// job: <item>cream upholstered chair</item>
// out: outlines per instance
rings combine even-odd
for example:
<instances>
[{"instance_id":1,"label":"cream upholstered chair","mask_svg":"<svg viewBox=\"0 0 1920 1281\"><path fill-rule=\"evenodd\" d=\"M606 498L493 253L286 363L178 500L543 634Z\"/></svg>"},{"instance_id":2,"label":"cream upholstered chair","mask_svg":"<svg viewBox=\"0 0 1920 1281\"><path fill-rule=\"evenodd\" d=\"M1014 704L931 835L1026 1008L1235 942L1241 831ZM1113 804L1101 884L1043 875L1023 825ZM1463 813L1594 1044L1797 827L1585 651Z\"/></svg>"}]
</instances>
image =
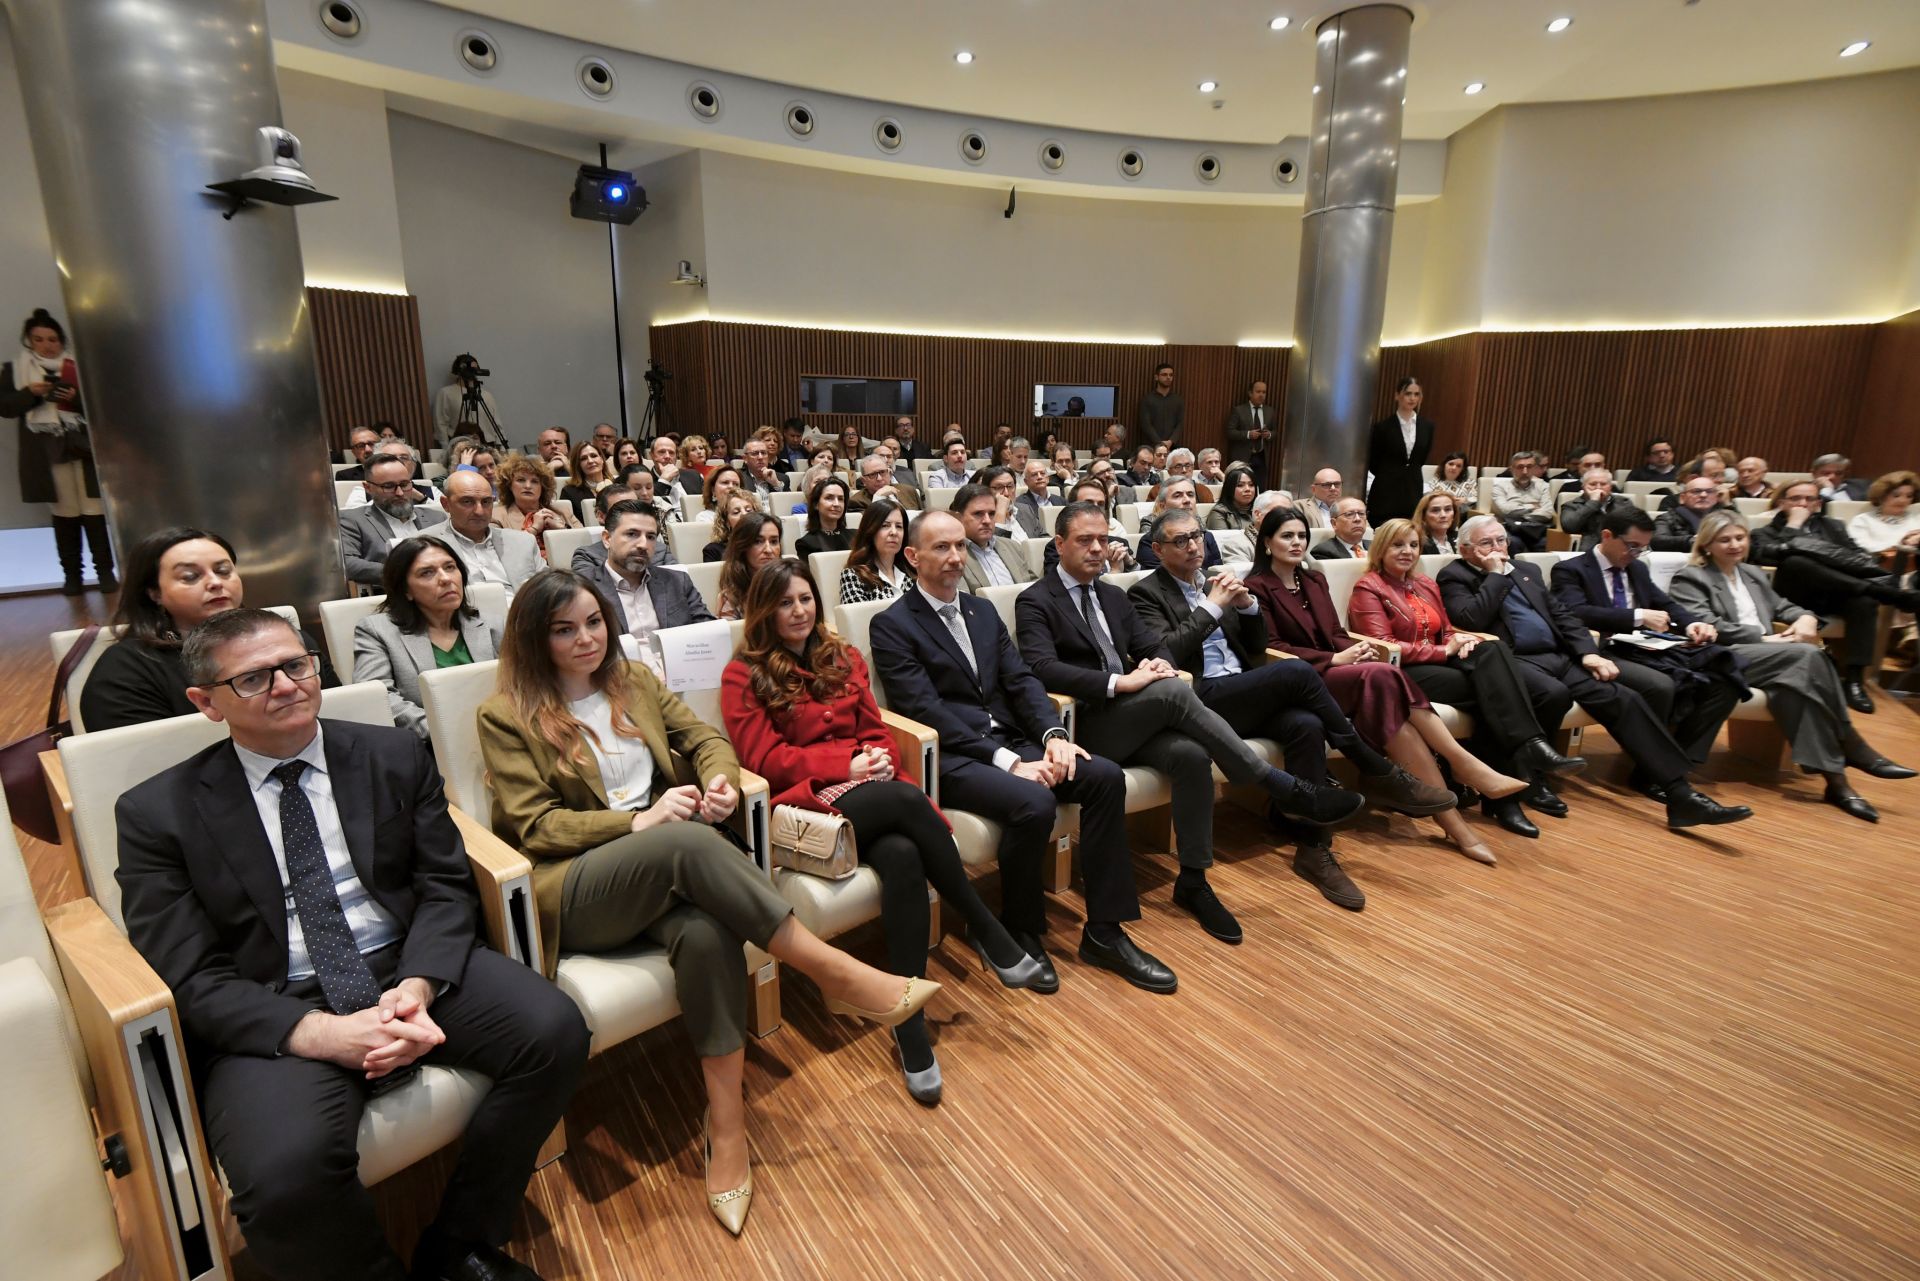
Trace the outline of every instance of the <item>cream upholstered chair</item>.
<instances>
[{"instance_id":1,"label":"cream upholstered chair","mask_svg":"<svg viewBox=\"0 0 1920 1281\"><path fill-rule=\"evenodd\" d=\"M816 586L819 598L817 602L817 617L831 622L840 601L840 577L851 555L850 551L816 553L808 558L808 567Z\"/></svg>"},{"instance_id":2,"label":"cream upholstered chair","mask_svg":"<svg viewBox=\"0 0 1920 1281\"><path fill-rule=\"evenodd\" d=\"M807 522L808 518L806 514L789 514L780 518L782 530L783 547L790 551L807 531Z\"/></svg>"},{"instance_id":3,"label":"cream upholstered chair","mask_svg":"<svg viewBox=\"0 0 1920 1281\"><path fill-rule=\"evenodd\" d=\"M554 981L579 1007L592 1035L591 1052L596 1054L672 1020L680 1013L671 965L664 948L641 939L620 950L592 953L561 952ZM451 804L490 823L492 798L477 731L478 706L495 692L498 661L422 672L421 693L435 755ZM766 1035L779 1027L777 963L749 944L743 957L742 981L752 978L754 1002L753 1026L757 1035ZM763 870L766 866L767 792L765 781L742 770L740 803L734 818ZM529 878L525 891L505 905L513 958L538 967L542 950L539 921Z\"/></svg>"},{"instance_id":4,"label":"cream upholstered chair","mask_svg":"<svg viewBox=\"0 0 1920 1281\"><path fill-rule=\"evenodd\" d=\"M702 562L696 561L664 568L671 571L685 573L693 582L703 601L711 612L718 616L722 562Z\"/></svg>"},{"instance_id":5,"label":"cream upholstered chair","mask_svg":"<svg viewBox=\"0 0 1920 1281\"><path fill-rule=\"evenodd\" d=\"M1046 549L1054 541L1049 538L1016 540L1016 545L1020 553L1024 555L1029 569L1037 579L1046 573L1045 558Z\"/></svg>"},{"instance_id":6,"label":"cream upholstered chair","mask_svg":"<svg viewBox=\"0 0 1920 1281\"><path fill-rule=\"evenodd\" d=\"M787 490L780 490L767 495L765 499L767 511L776 517L783 519L793 514L795 508L805 506L807 499L807 493L801 491Z\"/></svg>"},{"instance_id":7,"label":"cream upholstered chair","mask_svg":"<svg viewBox=\"0 0 1920 1281\"><path fill-rule=\"evenodd\" d=\"M543 539L548 567L569 568L575 551L579 548L602 540L602 528L596 524L578 528L550 529L544 532Z\"/></svg>"},{"instance_id":8,"label":"cream upholstered chair","mask_svg":"<svg viewBox=\"0 0 1920 1281\"><path fill-rule=\"evenodd\" d=\"M75 670L68 683L67 692L72 733L81 734L86 732L80 713L81 694L92 669L107 646L117 642L121 630L114 627L102 627L96 636L92 647ZM49 637L50 648L56 665L61 661L83 634L84 629L66 629L51 633ZM287 605L266 607L298 627L299 619L295 610Z\"/></svg>"},{"instance_id":9,"label":"cream upholstered chair","mask_svg":"<svg viewBox=\"0 0 1920 1281\"><path fill-rule=\"evenodd\" d=\"M223 1233L212 1219L211 1176L170 994L125 939L119 887L114 875L118 860L116 806L124 791L227 737L226 727L194 714L62 740L60 750L73 791L74 826L91 897L53 910L47 919L83 1031L122 1010L139 1014L122 1037L141 1054L128 1083L138 1113L111 1122L141 1146L139 1159L170 1172L170 1186L150 1221L164 1243L140 1247L185 1260L185 1277L228 1276ZM369 1102L359 1130L360 1179L370 1186L459 1138L487 1086L486 1078L466 1070L426 1066L415 1080ZM507 901L529 894L530 866L464 813L455 812L493 944L505 951L508 942L495 928ZM367 724L392 725L383 685L367 682L323 691L321 716Z\"/></svg>"},{"instance_id":10,"label":"cream upholstered chair","mask_svg":"<svg viewBox=\"0 0 1920 1281\"><path fill-rule=\"evenodd\" d=\"M323 637L335 671L350 676L355 667L354 632L356 624L373 613L385 603L385 595L373 595L323 602L319 605ZM473 582L467 586L466 597L468 604L479 610L483 619L494 627L504 627L508 603L503 583Z\"/></svg>"},{"instance_id":11,"label":"cream upholstered chair","mask_svg":"<svg viewBox=\"0 0 1920 1281\"><path fill-rule=\"evenodd\" d=\"M91 1111L98 1100L102 1117L127 1115L129 1098L96 1099L96 1082L114 1077L111 1065L92 1071L64 979L43 923L4 801L0 795L0 1046L0 1167L17 1173L0 1205L0 1241L6 1242L8 1274L57 1281L92 1281L119 1266L124 1258L101 1147L116 1150L125 1138L109 1130L96 1137ZM160 1191L152 1163L119 1165L112 1177L132 1181L128 1187L129 1226L139 1235L147 1221L140 1208L158 1205ZM139 1050L103 1044L101 1050L118 1053L121 1080L132 1079ZM173 1277L178 1270L142 1270L146 1276ZM157 1263L150 1252L143 1252L142 1263ZM99 1021L89 1018L90 1035Z\"/></svg>"},{"instance_id":12,"label":"cream upholstered chair","mask_svg":"<svg viewBox=\"0 0 1920 1281\"><path fill-rule=\"evenodd\" d=\"M950 510L955 496L959 490L955 488L929 488L920 485L926 504L926 510Z\"/></svg>"},{"instance_id":13,"label":"cream upholstered chair","mask_svg":"<svg viewBox=\"0 0 1920 1281\"><path fill-rule=\"evenodd\" d=\"M363 481L335 481L334 485L337 509L345 509L356 493L364 491Z\"/></svg>"},{"instance_id":14,"label":"cream upholstered chair","mask_svg":"<svg viewBox=\"0 0 1920 1281\"><path fill-rule=\"evenodd\" d=\"M669 524L664 528L668 544L675 558L683 565L697 565L703 563L703 551L707 543L714 539L712 526L709 522L688 520Z\"/></svg>"},{"instance_id":15,"label":"cream upholstered chair","mask_svg":"<svg viewBox=\"0 0 1920 1281\"><path fill-rule=\"evenodd\" d=\"M706 510L706 506L703 494L697 491L692 493L683 493L679 501L684 521L693 521L695 517Z\"/></svg>"},{"instance_id":16,"label":"cream upholstered chair","mask_svg":"<svg viewBox=\"0 0 1920 1281\"><path fill-rule=\"evenodd\" d=\"M1323 573L1339 622L1343 628L1347 626L1347 610L1353 587L1368 570L1367 561L1355 558L1317 561L1314 566Z\"/></svg>"}]
</instances>

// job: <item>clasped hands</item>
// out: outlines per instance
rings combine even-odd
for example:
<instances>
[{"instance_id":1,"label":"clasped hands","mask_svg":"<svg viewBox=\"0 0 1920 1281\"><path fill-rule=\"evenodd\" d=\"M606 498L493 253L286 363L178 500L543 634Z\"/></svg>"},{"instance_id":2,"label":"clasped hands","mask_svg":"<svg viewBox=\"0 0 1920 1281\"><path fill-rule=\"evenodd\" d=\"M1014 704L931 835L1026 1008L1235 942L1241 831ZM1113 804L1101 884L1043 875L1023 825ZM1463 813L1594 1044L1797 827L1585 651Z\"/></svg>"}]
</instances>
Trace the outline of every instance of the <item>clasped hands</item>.
<instances>
[{"instance_id":1,"label":"clasped hands","mask_svg":"<svg viewBox=\"0 0 1920 1281\"><path fill-rule=\"evenodd\" d=\"M669 789L651 805L634 813L630 830L638 832L670 822L690 820L696 817L711 824L722 822L733 812L738 802L738 793L725 775L716 773L704 789L692 784L681 785Z\"/></svg>"},{"instance_id":2,"label":"clasped hands","mask_svg":"<svg viewBox=\"0 0 1920 1281\"><path fill-rule=\"evenodd\" d=\"M1158 680L1177 677L1178 672L1166 659L1144 658L1133 671L1119 676L1115 683L1114 691L1116 695L1135 692Z\"/></svg>"},{"instance_id":3,"label":"clasped hands","mask_svg":"<svg viewBox=\"0 0 1920 1281\"><path fill-rule=\"evenodd\" d=\"M286 1048L291 1054L361 1072L371 1082L410 1065L446 1040L445 1034L427 1014L434 990L426 979L410 976L384 992L376 1005L342 1016L318 1009L305 1015L289 1036Z\"/></svg>"},{"instance_id":4,"label":"clasped hands","mask_svg":"<svg viewBox=\"0 0 1920 1281\"><path fill-rule=\"evenodd\" d=\"M1762 636L1762 641L1772 643L1796 643L1819 644L1819 623L1815 615L1805 614L1789 625L1785 631L1772 633Z\"/></svg>"},{"instance_id":5,"label":"clasped hands","mask_svg":"<svg viewBox=\"0 0 1920 1281\"><path fill-rule=\"evenodd\" d=\"M1245 609L1254 604L1254 598L1244 582L1229 571L1223 570L1211 581L1208 592L1208 599L1223 608Z\"/></svg>"},{"instance_id":6,"label":"clasped hands","mask_svg":"<svg viewBox=\"0 0 1920 1281\"><path fill-rule=\"evenodd\" d=\"M1017 776L1035 781L1050 788L1075 777L1078 759L1091 757L1089 752L1063 735L1056 735L1047 741L1042 758L1035 761L1018 761L1010 770Z\"/></svg>"}]
</instances>

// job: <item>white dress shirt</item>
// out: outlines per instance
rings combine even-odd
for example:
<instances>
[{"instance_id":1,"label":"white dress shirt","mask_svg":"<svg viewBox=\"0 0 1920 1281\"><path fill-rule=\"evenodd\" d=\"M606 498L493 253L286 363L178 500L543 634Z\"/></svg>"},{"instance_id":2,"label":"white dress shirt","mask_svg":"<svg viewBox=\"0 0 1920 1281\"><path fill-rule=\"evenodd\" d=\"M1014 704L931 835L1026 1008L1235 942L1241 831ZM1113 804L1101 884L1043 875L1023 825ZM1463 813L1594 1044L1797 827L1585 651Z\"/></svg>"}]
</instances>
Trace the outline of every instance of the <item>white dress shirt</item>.
<instances>
[{"instance_id":1,"label":"white dress shirt","mask_svg":"<svg viewBox=\"0 0 1920 1281\"><path fill-rule=\"evenodd\" d=\"M650 805L654 766L650 750L642 739L617 736L614 732L611 703L604 692L596 692L588 697L568 704L570 711L589 731L587 742L598 766L610 809L622 811L638 811Z\"/></svg>"},{"instance_id":2,"label":"white dress shirt","mask_svg":"<svg viewBox=\"0 0 1920 1281\"><path fill-rule=\"evenodd\" d=\"M1416 435L1417 421L1416 417L1403 415L1397 415L1407 457L1411 459Z\"/></svg>"},{"instance_id":3,"label":"white dress shirt","mask_svg":"<svg viewBox=\"0 0 1920 1281\"><path fill-rule=\"evenodd\" d=\"M1632 608L1634 625L1639 628L1644 625L1645 610L1638 605L1628 566L1620 566L1619 572L1629 607ZM1596 546L1591 553L1601 571L1609 605L1611 605L1614 567Z\"/></svg>"},{"instance_id":4,"label":"white dress shirt","mask_svg":"<svg viewBox=\"0 0 1920 1281\"><path fill-rule=\"evenodd\" d=\"M641 574L637 582L631 582L618 570L609 564L609 573L613 576L617 597L625 616L628 634L642 640L648 639L658 627L658 618L647 585L651 568Z\"/></svg>"},{"instance_id":5,"label":"white dress shirt","mask_svg":"<svg viewBox=\"0 0 1920 1281\"><path fill-rule=\"evenodd\" d=\"M334 795L323 746L322 728L317 725L312 742L293 758L308 763L298 782L310 804L342 909L358 950L364 955L384 948L404 937L400 921L373 899L362 883L352 861ZM287 978L292 981L310 978L315 974L304 940L285 859L280 812L282 785L271 773L283 761L256 753L234 742L233 747L245 775L278 870L283 893L289 949Z\"/></svg>"},{"instance_id":6,"label":"white dress shirt","mask_svg":"<svg viewBox=\"0 0 1920 1281\"><path fill-rule=\"evenodd\" d=\"M1010 585L1016 582L1011 572L999 555L990 544L985 547L969 541L969 552L981 565L989 581L989 586Z\"/></svg>"},{"instance_id":7,"label":"white dress shirt","mask_svg":"<svg viewBox=\"0 0 1920 1281\"><path fill-rule=\"evenodd\" d=\"M477 542L468 538L447 522L446 529L451 546L460 557L465 567L470 581L499 583L505 587L510 598L513 590L501 553L495 542L496 530L490 527L486 538Z\"/></svg>"},{"instance_id":8,"label":"white dress shirt","mask_svg":"<svg viewBox=\"0 0 1920 1281\"><path fill-rule=\"evenodd\" d=\"M1761 622L1756 603L1744 578L1737 570L1733 574L1727 576L1731 593L1735 604L1736 620L1739 624L1766 630Z\"/></svg>"}]
</instances>

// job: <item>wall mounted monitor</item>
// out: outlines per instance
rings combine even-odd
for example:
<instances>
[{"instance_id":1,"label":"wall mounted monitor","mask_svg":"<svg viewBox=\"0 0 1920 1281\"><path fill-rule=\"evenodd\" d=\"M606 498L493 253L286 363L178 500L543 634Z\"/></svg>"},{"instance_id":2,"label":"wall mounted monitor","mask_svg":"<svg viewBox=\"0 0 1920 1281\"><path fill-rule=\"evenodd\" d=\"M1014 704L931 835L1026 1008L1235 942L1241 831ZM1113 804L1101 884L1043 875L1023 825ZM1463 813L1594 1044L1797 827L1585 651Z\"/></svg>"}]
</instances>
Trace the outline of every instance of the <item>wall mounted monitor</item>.
<instances>
[{"instance_id":1,"label":"wall mounted monitor","mask_svg":"<svg viewBox=\"0 0 1920 1281\"><path fill-rule=\"evenodd\" d=\"M1033 416L1037 418L1070 417L1110 418L1115 416L1118 388L1112 385L1054 384L1041 383L1034 386L1033 401Z\"/></svg>"},{"instance_id":2,"label":"wall mounted monitor","mask_svg":"<svg viewBox=\"0 0 1920 1281\"><path fill-rule=\"evenodd\" d=\"M867 414L910 415L916 412L915 380L842 376L802 375L800 397L802 413L815 414Z\"/></svg>"}]
</instances>

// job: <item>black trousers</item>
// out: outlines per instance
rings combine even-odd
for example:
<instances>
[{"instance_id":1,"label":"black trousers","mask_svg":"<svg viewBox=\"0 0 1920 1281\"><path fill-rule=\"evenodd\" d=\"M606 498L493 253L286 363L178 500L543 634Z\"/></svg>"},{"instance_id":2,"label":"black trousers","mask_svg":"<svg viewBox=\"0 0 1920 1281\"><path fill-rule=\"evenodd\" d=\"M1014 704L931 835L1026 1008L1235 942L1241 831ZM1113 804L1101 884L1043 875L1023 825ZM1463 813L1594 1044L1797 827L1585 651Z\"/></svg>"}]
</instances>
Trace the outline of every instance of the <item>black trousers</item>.
<instances>
[{"instance_id":1,"label":"black trousers","mask_svg":"<svg viewBox=\"0 0 1920 1281\"><path fill-rule=\"evenodd\" d=\"M1503 516L1498 518L1518 551L1536 552L1545 550L1550 521L1530 520Z\"/></svg>"},{"instance_id":2,"label":"black trousers","mask_svg":"<svg viewBox=\"0 0 1920 1281\"><path fill-rule=\"evenodd\" d=\"M222 1055L207 1062L200 1076L200 1097L207 1140L232 1189L232 1206L250 1250L267 1273L281 1281L403 1281L407 1273L387 1243L370 1195L358 1180L357 1130L371 1091L359 1072L305 1058ZM535 970L478 946L468 959L463 982L434 1000L428 1014L448 1038L421 1060L422 1064L473 1069L494 1082L468 1123L457 1165L442 1198L437 1223L451 1236L500 1246L507 1241L539 1148L561 1118L586 1062L590 1036L576 1005ZM395 945L367 958L383 988L391 985L400 949ZM291 986L288 993L324 1008L317 982L310 980Z\"/></svg>"},{"instance_id":3,"label":"black trousers","mask_svg":"<svg viewBox=\"0 0 1920 1281\"><path fill-rule=\"evenodd\" d=\"M1466 656L1438 664L1408 664L1403 670L1432 701L1449 704L1473 715L1475 729L1469 741L1470 750L1496 768L1508 772L1513 749L1556 728L1573 705L1572 695L1561 684L1530 684L1520 663L1503 641L1482 641Z\"/></svg>"},{"instance_id":4,"label":"black trousers","mask_svg":"<svg viewBox=\"0 0 1920 1281\"><path fill-rule=\"evenodd\" d=\"M1286 772L1320 786L1328 781L1326 754L1328 742L1354 736L1356 732L1326 690L1325 681L1305 662L1278 661L1232 676L1196 679L1194 687L1202 702L1242 735L1275 739L1283 749Z\"/></svg>"},{"instance_id":5,"label":"black trousers","mask_svg":"<svg viewBox=\"0 0 1920 1281\"><path fill-rule=\"evenodd\" d=\"M944 805L982 815L1003 825L998 855L1002 876L1002 920L1011 931L1040 935L1046 931L1043 863L1059 801L1081 806L1080 849L1088 923L1118 923L1140 918L1138 899L1124 819L1125 781L1122 769L1110 759L1097 755L1078 760L1075 776L1050 789L987 762L942 755L941 794ZM1020 742L1005 744L1028 762L1044 755L1036 744Z\"/></svg>"},{"instance_id":6,"label":"black trousers","mask_svg":"<svg viewBox=\"0 0 1920 1281\"><path fill-rule=\"evenodd\" d=\"M1808 556L1790 555L1775 570L1773 588L1789 601L1815 613L1844 620L1845 628L1843 665L1849 669L1864 669L1872 663L1879 620L1880 602L1868 591L1869 580L1857 578Z\"/></svg>"},{"instance_id":7,"label":"black trousers","mask_svg":"<svg viewBox=\"0 0 1920 1281\"><path fill-rule=\"evenodd\" d=\"M915 785L897 779L868 782L843 794L834 804L853 825L860 861L875 870L882 884L881 916L890 973L925 977L930 919L926 888L929 883L964 916L978 938L993 918L970 881L951 834L926 794Z\"/></svg>"},{"instance_id":8,"label":"black trousers","mask_svg":"<svg viewBox=\"0 0 1920 1281\"><path fill-rule=\"evenodd\" d=\"M1623 681L1604 682L1596 679L1577 660L1559 652L1517 655L1519 666L1530 688L1542 697L1551 697L1556 689L1588 711L1627 752L1641 772L1653 781L1666 786L1683 779L1693 764L1643 697ZM1559 720L1555 719L1548 728L1558 728Z\"/></svg>"},{"instance_id":9,"label":"black trousers","mask_svg":"<svg viewBox=\"0 0 1920 1281\"><path fill-rule=\"evenodd\" d=\"M1721 728L1741 699L1739 689L1731 682L1715 675L1704 684L1692 684L1688 697L1680 697L1672 677L1640 661L1640 651L1625 646L1608 648L1607 655L1620 667L1620 681L1643 697L1659 722L1668 726L1673 737L1695 767L1705 764Z\"/></svg>"}]
</instances>

